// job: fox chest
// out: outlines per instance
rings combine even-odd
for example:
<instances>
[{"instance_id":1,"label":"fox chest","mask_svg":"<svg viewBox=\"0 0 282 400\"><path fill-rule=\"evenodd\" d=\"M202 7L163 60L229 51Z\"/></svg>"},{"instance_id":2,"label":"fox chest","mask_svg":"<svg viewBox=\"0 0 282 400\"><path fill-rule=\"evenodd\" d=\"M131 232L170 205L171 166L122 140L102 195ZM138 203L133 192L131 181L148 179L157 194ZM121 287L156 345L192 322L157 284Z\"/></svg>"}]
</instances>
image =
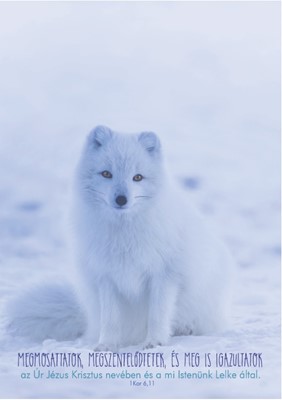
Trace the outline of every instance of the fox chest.
<instances>
[{"instance_id":1,"label":"fox chest","mask_svg":"<svg viewBox=\"0 0 282 400\"><path fill-rule=\"evenodd\" d=\"M133 241L131 240L115 240L106 248L101 248L94 258L92 266L94 268L95 274L111 280L121 294L130 298L138 296L146 291L151 278L165 268L165 264L158 249L146 240Z\"/></svg>"},{"instance_id":2,"label":"fox chest","mask_svg":"<svg viewBox=\"0 0 282 400\"><path fill-rule=\"evenodd\" d=\"M157 263L153 256L148 253L148 250L142 254L136 249L132 250L126 249L116 251L112 248L111 254L107 254L106 261L106 273L110 279L114 282L120 293L128 297L136 296L142 293L146 288L152 274L152 265Z\"/></svg>"}]
</instances>

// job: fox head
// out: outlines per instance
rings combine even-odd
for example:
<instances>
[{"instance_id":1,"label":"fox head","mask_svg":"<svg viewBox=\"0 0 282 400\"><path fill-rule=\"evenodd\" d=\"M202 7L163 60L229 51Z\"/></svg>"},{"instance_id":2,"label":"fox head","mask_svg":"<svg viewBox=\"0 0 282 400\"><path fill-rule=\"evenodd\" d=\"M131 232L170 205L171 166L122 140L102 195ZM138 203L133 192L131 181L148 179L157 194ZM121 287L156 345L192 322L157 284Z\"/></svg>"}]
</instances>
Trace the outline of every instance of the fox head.
<instances>
[{"instance_id":1,"label":"fox head","mask_svg":"<svg viewBox=\"0 0 282 400\"><path fill-rule=\"evenodd\" d=\"M78 178L80 188L84 199L89 206L98 210L102 208L119 215L131 213L150 206L160 191L163 179L161 146L160 141L156 134L151 132L143 132L139 134L123 134L115 132L104 126L98 126L89 133L80 164Z\"/></svg>"}]
</instances>

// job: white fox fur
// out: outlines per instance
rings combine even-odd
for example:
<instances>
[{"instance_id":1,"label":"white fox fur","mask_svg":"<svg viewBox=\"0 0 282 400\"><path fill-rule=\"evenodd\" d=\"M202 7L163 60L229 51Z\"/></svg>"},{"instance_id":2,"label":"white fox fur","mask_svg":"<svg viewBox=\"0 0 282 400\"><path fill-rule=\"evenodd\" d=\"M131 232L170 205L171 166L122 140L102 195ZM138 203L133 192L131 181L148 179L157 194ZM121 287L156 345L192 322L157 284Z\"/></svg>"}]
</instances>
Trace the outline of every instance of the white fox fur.
<instances>
[{"instance_id":1,"label":"white fox fur","mask_svg":"<svg viewBox=\"0 0 282 400\"><path fill-rule=\"evenodd\" d=\"M85 315L79 306L74 290L70 284L64 283L56 283L51 281L49 282L36 282L31 286L24 289L19 295L8 302L6 309L6 316L8 324L8 332L15 336L24 336L32 340L38 341L42 341L46 339L56 339L60 341L75 339L83 334L86 328L86 322Z\"/></svg>"},{"instance_id":2,"label":"white fox fur","mask_svg":"<svg viewBox=\"0 0 282 400\"><path fill-rule=\"evenodd\" d=\"M127 135L114 132L106 127L98 126L88 136L76 174L74 214L77 253L76 286L77 300L69 287L43 286L43 290L35 289L32 295L22 295L21 299L15 299L9 309L10 330L17 334L34 337L41 340L47 337L59 340L72 339L83 334L87 342L102 350L113 350L127 345L143 343L143 347L147 348L167 343L171 335L212 334L225 327L228 310L232 264L228 253L222 243L215 238L202 219L187 200L187 196L173 186L165 169L160 141L154 133L146 133Z\"/></svg>"}]
</instances>

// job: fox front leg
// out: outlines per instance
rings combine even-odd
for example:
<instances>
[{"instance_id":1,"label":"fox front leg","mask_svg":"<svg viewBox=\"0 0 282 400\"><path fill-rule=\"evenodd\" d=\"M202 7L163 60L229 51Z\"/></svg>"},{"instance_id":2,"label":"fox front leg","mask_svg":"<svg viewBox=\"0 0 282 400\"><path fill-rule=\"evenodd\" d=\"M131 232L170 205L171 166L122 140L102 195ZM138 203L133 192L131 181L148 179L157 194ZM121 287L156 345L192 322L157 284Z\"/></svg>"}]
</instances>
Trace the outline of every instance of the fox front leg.
<instances>
[{"instance_id":1,"label":"fox front leg","mask_svg":"<svg viewBox=\"0 0 282 400\"><path fill-rule=\"evenodd\" d=\"M171 324L176 301L177 287L175 283L170 281L168 277L153 277L150 283L149 294L148 325L147 323L147 335L143 348L151 348L160 345L164 345L168 342L171 332Z\"/></svg>"},{"instance_id":2,"label":"fox front leg","mask_svg":"<svg viewBox=\"0 0 282 400\"><path fill-rule=\"evenodd\" d=\"M118 293L116 289L110 281L106 280L101 283L99 289L100 320L100 329L99 340L98 344L95 349L97 351L117 351L120 343L120 301Z\"/></svg>"}]
</instances>

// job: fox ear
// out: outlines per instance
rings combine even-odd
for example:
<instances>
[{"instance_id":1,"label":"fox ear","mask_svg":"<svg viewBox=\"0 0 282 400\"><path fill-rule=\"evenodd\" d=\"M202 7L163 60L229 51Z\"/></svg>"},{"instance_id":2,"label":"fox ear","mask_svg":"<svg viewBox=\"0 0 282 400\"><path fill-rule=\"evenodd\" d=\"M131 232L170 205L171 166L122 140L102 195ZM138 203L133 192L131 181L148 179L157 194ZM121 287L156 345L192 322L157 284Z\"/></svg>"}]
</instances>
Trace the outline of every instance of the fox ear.
<instances>
[{"instance_id":1,"label":"fox ear","mask_svg":"<svg viewBox=\"0 0 282 400\"><path fill-rule=\"evenodd\" d=\"M89 137L88 139L90 143L94 145L95 148L98 148L104 145L107 141L111 139L112 135L112 131L108 127L100 125L96 127L90 132Z\"/></svg>"},{"instance_id":2,"label":"fox ear","mask_svg":"<svg viewBox=\"0 0 282 400\"><path fill-rule=\"evenodd\" d=\"M149 153L153 155L154 154L159 153L161 146L160 141L158 137L155 133L151 132L141 132L143 133L139 134L138 140L142 145Z\"/></svg>"}]
</instances>

